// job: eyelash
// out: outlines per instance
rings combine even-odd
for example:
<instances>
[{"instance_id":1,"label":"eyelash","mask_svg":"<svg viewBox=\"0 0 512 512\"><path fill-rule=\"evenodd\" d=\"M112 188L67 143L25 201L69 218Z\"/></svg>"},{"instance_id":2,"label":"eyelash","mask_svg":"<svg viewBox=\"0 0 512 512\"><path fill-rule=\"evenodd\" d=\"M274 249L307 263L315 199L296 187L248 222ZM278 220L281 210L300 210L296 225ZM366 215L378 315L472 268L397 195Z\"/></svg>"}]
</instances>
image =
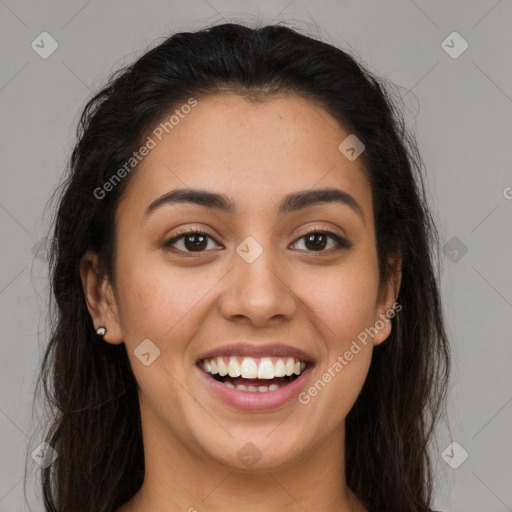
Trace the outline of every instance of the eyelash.
<instances>
[{"instance_id":1,"label":"eyelash","mask_svg":"<svg viewBox=\"0 0 512 512\"><path fill-rule=\"evenodd\" d=\"M170 239L163 243L163 248L175 252L180 252L189 255L198 255L206 251L205 250L196 252L192 251L183 251L180 249L176 249L172 247L174 243L187 236L192 235L204 235L210 239L215 240L211 236L204 232L195 228L190 228L183 231L178 231L178 233ZM326 235L331 238L337 243L338 247L330 250L310 251L305 251L311 253L329 253L334 250L335 251L352 248L353 244L332 231L313 229L313 230L304 234L296 240L296 242L314 234L321 234Z\"/></svg>"}]
</instances>

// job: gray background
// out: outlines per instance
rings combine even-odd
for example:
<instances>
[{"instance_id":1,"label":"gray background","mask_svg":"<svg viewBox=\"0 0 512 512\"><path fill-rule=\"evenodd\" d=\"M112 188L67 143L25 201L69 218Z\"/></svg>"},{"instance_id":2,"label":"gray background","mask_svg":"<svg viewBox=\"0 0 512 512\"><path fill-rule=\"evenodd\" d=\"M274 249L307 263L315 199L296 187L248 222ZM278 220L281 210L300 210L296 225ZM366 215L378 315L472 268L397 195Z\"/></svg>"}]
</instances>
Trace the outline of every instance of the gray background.
<instances>
[{"instance_id":1,"label":"gray background","mask_svg":"<svg viewBox=\"0 0 512 512\"><path fill-rule=\"evenodd\" d=\"M512 140L512 71L510 63L512 5L510 0L431 2L416 0L375 1L295 0L261 1L214 0L123 2L119 1L77 0L64 2L0 0L0 132L1 148L0 177L0 323L0 512L29 510L23 496L25 463L28 469L27 495L31 510L43 510L36 475L38 467L29 455L42 440L31 410L36 371L45 337L45 314L48 283L44 244L36 251L50 221L45 205L60 177L71 151L77 119L87 99L113 70L139 56L146 48L176 31L197 29L222 20L255 23L284 22L350 51L374 71L401 86L410 128L416 133L428 173L429 196L445 250L442 268L442 295L455 358L449 405L451 436L445 425L438 430L439 447L433 450L439 482L436 506L443 511L494 512L512 510L512 389L510 336L512 312L511 224L512 185L510 144ZM456 470L446 464L440 454L454 439L470 454ZM45 30L60 44L54 54L43 60L30 45ZM468 50L453 59L440 44L455 30L469 43ZM458 53L462 41L448 39L446 44ZM460 458L462 452L457 447L452 458Z\"/></svg>"}]
</instances>

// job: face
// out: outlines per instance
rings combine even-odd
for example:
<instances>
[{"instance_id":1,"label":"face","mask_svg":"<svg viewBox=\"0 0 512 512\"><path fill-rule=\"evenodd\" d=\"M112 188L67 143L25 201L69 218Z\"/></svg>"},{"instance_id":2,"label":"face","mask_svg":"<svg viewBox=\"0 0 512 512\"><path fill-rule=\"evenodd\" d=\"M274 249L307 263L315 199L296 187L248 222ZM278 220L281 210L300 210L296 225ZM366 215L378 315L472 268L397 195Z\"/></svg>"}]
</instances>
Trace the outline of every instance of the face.
<instances>
[{"instance_id":1,"label":"face","mask_svg":"<svg viewBox=\"0 0 512 512\"><path fill-rule=\"evenodd\" d=\"M134 172L116 212L116 283L101 279L83 265L82 276L95 326L107 325L107 343L124 343L137 381L146 442L151 431L164 451L192 454L205 461L241 469L249 467L245 455L261 457L255 467L264 470L282 468L317 454L322 446L343 446L344 422L361 389L368 372L373 346L383 342L390 333L389 315L397 294L399 278L384 284L380 295L371 190L360 158L351 161L337 148L349 134L333 117L310 101L295 96L277 97L257 105L233 94L197 98L197 105L158 141ZM170 195L174 191L191 192L193 188L214 195Z\"/></svg>"}]
</instances>

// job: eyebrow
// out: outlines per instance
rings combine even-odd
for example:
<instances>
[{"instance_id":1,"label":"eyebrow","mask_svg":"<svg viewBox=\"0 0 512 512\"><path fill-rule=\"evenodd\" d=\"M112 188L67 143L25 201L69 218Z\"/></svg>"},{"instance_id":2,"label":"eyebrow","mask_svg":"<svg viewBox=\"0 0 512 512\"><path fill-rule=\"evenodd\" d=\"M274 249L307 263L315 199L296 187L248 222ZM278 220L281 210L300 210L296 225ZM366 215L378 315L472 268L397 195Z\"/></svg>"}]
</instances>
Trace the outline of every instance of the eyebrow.
<instances>
[{"instance_id":1,"label":"eyebrow","mask_svg":"<svg viewBox=\"0 0 512 512\"><path fill-rule=\"evenodd\" d=\"M348 206L360 216L365 224L365 218L362 208L352 195L346 192L336 188L325 188L327 189L309 190L298 191L285 196L279 206L278 213L281 217L289 213L322 203L339 203ZM176 189L165 194L153 201L147 208L145 213L145 217L164 205L182 203L189 203L218 210L228 214L235 215L237 211L235 203L232 199L223 194L211 192L203 189L196 189L189 188L185 189Z\"/></svg>"}]
</instances>

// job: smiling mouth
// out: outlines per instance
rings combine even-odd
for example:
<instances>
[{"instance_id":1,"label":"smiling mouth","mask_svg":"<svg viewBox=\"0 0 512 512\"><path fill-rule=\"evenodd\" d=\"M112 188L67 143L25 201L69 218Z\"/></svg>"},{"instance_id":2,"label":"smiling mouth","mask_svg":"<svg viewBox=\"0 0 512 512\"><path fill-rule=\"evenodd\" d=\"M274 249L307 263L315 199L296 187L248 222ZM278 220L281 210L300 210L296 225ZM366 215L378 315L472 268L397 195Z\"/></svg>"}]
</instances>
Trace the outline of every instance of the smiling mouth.
<instances>
[{"instance_id":1,"label":"smiling mouth","mask_svg":"<svg viewBox=\"0 0 512 512\"><path fill-rule=\"evenodd\" d=\"M228 356L218 356L198 361L198 366L212 378L229 388L249 392L270 392L275 391L289 384L298 378L312 363L292 357L263 357L259 358Z\"/></svg>"}]
</instances>

